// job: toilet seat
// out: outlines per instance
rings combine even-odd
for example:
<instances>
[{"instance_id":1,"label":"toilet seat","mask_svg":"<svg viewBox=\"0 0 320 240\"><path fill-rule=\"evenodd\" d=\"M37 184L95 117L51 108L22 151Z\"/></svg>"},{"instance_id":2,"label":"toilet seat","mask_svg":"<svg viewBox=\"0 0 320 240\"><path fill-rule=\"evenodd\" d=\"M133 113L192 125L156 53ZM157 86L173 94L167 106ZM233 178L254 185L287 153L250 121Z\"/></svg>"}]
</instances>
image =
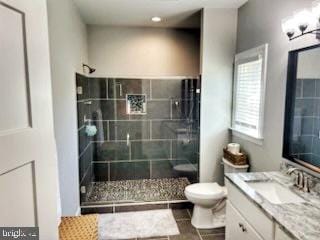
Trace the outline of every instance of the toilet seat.
<instances>
[{"instance_id":1,"label":"toilet seat","mask_svg":"<svg viewBox=\"0 0 320 240\"><path fill-rule=\"evenodd\" d=\"M197 183L187 186L185 189L186 195L188 195L194 198L207 199L220 199L226 196L226 192L225 188L216 183Z\"/></svg>"}]
</instances>

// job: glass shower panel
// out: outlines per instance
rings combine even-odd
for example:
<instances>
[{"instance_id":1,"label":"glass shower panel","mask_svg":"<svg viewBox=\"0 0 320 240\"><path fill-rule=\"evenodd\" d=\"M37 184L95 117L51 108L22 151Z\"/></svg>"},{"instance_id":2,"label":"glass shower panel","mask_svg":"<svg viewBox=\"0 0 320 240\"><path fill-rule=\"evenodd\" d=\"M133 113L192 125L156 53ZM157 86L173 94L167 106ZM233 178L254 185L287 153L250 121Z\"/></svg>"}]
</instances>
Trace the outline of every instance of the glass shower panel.
<instances>
[{"instance_id":1,"label":"glass shower panel","mask_svg":"<svg viewBox=\"0 0 320 240\"><path fill-rule=\"evenodd\" d=\"M140 197L129 193L130 189L124 189L116 196L108 196L107 187L131 186L136 185L141 190L153 184L168 185L186 184L198 181L199 143L200 103L200 80L196 79L125 79L103 78L86 78L79 75L77 79L78 101L80 172L80 185L82 192L82 202L100 200L98 196L91 197L99 185L99 192L105 189L103 200L147 201L149 201ZM85 134L86 125L92 125L97 128L97 132L94 136L90 137ZM151 199L156 200L163 197L154 194ZM82 122L81 119L88 119Z\"/></svg>"}]
</instances>

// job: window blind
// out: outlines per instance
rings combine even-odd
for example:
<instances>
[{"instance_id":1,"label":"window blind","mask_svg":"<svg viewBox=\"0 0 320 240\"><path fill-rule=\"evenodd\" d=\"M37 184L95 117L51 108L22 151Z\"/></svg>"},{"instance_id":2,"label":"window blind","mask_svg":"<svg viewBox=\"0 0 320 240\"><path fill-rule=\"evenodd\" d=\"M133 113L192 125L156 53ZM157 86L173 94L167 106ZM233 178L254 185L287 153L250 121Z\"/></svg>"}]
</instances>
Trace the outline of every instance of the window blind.
<instances>
[{"instance_id":1,"label":"window blind","mask_svg":"<svg viewBox=\"0 0 320 240\"><path fill-rule=\"evenodd\" d=\"M236 86L234 120L234 127L240 129L248 134L257 136L259 132L259 128L260 118L262 78L262 74L263 60L260 58L255 60L236 64L237 71L236 72Z\"/></svg>"}]
</instances>

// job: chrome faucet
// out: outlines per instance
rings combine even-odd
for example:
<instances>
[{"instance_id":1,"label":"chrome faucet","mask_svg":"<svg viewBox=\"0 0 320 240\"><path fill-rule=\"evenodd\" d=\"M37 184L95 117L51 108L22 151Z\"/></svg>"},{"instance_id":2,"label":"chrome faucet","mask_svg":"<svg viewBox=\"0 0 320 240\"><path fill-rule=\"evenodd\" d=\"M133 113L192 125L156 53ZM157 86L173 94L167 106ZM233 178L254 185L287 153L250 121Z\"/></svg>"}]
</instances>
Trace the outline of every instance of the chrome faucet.
<instances>
[{"instance_id":1,"label":"chrome faucet","mask_svg":"<svg viewBox=\"0 0 320 240\"><path fill-rule=\"evenodd\" d=\"M295 172L297 172L297 174L295 178L295 183L294 185L305 192L310 192L310 180L308 176L305 176L304 172L301 169L292 167L288 169L287 172L288 175L292 175Z\"/></svg>"}]
</instances>

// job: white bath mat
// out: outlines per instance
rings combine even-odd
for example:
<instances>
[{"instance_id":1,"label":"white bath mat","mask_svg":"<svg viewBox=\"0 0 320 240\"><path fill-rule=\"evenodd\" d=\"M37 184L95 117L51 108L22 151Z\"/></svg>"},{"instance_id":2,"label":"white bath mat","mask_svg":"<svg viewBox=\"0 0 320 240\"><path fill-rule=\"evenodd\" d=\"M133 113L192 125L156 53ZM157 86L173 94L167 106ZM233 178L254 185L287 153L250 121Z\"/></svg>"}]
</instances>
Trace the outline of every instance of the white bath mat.
<instances>
[{"instance_id":1,"label":"white bath mat","mask_svg":"<svg viewBox=\"0 0 320 240\"><path fill-rule=\"evenodd\" d=\"M176 235L180 234L175 220L172 213L171 209L166 209L162 210L153 210L149 211L129 212L109 214L103 214L99 215L98 225L99 227L99 240L106 240L125 239L140 238L155 237Z\"/></svg>"}]
</instances>

